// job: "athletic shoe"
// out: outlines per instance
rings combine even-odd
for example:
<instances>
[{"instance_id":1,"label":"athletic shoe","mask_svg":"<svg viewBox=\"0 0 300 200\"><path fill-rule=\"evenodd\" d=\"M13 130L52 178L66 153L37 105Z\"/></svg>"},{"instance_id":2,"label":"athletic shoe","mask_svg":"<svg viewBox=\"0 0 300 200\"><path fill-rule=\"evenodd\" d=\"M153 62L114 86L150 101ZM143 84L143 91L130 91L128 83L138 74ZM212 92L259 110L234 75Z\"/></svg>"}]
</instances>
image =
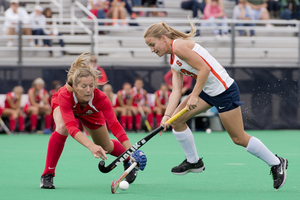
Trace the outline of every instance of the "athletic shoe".
<instances>
[{"instance_id":1,"label":"athletic shoe","mask_svg":"<svg viewBox=\"0 0 300 200\"><path fill-rule=\"evenodd\" d=\"M43 176L42 176L40 180L40 187L46 189L55 189L55 187L53 183L53 176L54 178L53 174L47 174Z\"/></svg>"},{"instance_id":2,"label":"athletic shoe","mask_svg":"<svg viewBox=\"0 0 300 200\"><path fill-rule=\"evenodd\" d=\"M283 186L286 180L287 169L288 165L288 160L284 158L280 157L279 157L276 155L280 161L280 164L275 166L272 166L271 169L271 174L272 172L274 182L273 187L276 189L278 189Z\"/></svg>"},{"instance_id":3,"label":"athletic shoe","mask_svg":"<svg viewBox=\"0 0 300 200\"><path fill-rule=\"evenodd\" d=\"M187 159L186 159L179 165L173 168L172 168L171 172L174 174L178 175L182 175L186 174L190 172L197 173L203 172L205 169L204 162L203 164L202 158L199 158L198 162L196 163L191 163L187 162Z\"/></svg>"},{"instance_id":4,"label":"athletic shoe","mask_svg":"<svg viewBox=\"0 0 300 200\"><path fill-rule=\"evenodd\" d=\"M134 182L137 176L137 172L134 168L132 171L131 169L131 172L126 176L124 180L128 182L130 184ZM130 165L129 161L125 161L124 164L124 170L125 170L130 167Z\"/></svg>"}]
</instances>

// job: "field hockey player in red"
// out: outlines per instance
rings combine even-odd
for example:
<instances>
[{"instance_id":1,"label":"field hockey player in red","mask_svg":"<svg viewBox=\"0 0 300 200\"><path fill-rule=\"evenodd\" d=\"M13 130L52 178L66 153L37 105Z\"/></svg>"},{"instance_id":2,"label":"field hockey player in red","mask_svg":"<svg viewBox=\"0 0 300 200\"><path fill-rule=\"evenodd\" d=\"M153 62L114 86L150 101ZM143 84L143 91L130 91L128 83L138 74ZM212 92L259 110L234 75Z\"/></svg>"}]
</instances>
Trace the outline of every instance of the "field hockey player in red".
<instances>
[{"instance_id":1,"label":"field hockey player in red","mask_svg":"<svg viewBox=\"0 0 300 200\"><path fill-rule=\"evenodd\" d=\"M71 66L68 72L66 85L53 95L51 106L54 119L56 125L56 129L52 134L49 140L45 168L40 180L40 188L54 189L53 179L58 161L63 150L65 142L69 134L77 141L85 147L89 149L94 157L107 160L107 153L117 157L132 146L124 130L118 121L115 115L110 101L106 95L97 88L97 79L98 75L97 71L90 67L88 64L90 57L90 53L82 53ZM147 160L145 154L140 150L136 150L132 156L137 162L139 169L144 170ZM75 118L79 118L85 129L91 137L93 142L82 133L77 127ZM127 182L132 183L135 179L137 175L137 171L133 169L129 175L125 178ZM112 133L118 140L111 140L106 125L106 121ZM124 162L124 168L126 169L130 166L129 157Z\"/></svg>"}]
</instances>

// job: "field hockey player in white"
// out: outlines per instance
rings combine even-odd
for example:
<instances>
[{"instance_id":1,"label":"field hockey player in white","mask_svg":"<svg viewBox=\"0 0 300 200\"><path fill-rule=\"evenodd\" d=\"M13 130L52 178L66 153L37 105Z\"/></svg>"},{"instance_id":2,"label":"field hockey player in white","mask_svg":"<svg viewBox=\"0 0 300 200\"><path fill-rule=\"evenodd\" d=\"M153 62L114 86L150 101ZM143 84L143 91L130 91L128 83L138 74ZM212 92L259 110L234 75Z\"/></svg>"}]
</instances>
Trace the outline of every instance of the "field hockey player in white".
<instances>
[{"instance_id":1,"label":"field hockey player in white","mask_svg":"<svg viewBox=\"0 0 300 200\"><path fill-rule=\"evenodd\" d=\"M172 169L172 173L180 175L190 172L202 172L205 168L202 160L198 155L193 135L186 123L192 117L207 110L213 106L217 108L222 123L231 138L235 144L245 147L248 152L263 160L267 164L271 167L274 182L273 187L278 190L285 183L288 160L273 154L260 140L247 134L244 129L241 110L240 106L244 103L240 101L240 96L238 87L235 81L230 77L226 71L215 58L210 55L203 47L190 39L195 36L196 30L191 22L191 31L188 35L174 29L163 22L154 24L148 27L144 34L145 43L150 47L152 53L156 53L160 58L166 54L171 54L170 64L173 75L172 81L173 87L172 91L166 111L161 123L167 128L170 124L164 124L169 118L185 107L190 110L172 124L173 133L180 144L185 154L186 158L181 164ZM177 106L180 100L183 78L184 75L190 76L196 79L196 83L190 95L182 102Z\"/></svg>"}]
</instances>

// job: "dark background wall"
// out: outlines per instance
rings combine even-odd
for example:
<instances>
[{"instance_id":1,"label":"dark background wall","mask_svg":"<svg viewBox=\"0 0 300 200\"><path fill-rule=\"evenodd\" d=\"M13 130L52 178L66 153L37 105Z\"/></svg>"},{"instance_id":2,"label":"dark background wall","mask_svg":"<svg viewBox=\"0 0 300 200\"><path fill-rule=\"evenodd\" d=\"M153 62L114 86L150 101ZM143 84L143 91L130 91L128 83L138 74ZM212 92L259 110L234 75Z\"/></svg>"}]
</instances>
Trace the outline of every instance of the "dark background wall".
<instances>
[{"instance_id":1,"label":"dark background wall","mask_svg":"<svg viewBox=\"0 0 300 200\"><path fill-rule=\"evenodd\" d=\"M239 86L241 94L241 100L245 102L242 108L243 116L246 129L300 129L300 111L299 107L300 89L299 85L300 75L300 68L275 68L253 67L228 67L227 70L231 77L235 79ZM17 66L8 66L6 67L0 67L0 94L4 94L12 90L15 85L22 85L26 92L31 86L32 81L39 76L44 79L46 83L46 90L52 89L52 81L57 80L66 81L66 76L69 66L51 66L47 67ZM144 82L144 88L151 93L158 89L163 80L163 75L170 69L168 66L158 67L141 67L141 68L126 66L102 66L105 70L107 74L109 82L113 87L115 92L121 89L123 83L128 82L132 84L137 76L143 77Z\"/></svg>"}]
</instances>

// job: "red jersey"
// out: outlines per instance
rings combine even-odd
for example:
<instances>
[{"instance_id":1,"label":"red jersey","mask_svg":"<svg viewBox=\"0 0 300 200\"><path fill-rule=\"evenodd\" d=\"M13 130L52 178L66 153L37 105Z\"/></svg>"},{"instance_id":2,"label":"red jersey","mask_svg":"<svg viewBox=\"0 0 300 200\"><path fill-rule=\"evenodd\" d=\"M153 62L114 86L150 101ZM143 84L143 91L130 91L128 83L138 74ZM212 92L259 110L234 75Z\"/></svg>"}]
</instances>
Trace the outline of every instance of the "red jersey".
<instances>
[{"instance_id":1,"label":"red jersey","mask_svg":"<svg viewBox=\"0 0 300 200\"><path fill-rule=\"evenodd\" d=\"M10 92L6 94L6 97L4 103L1 105L2 109L9 108L11 108L9 104L7 99L10 98L13 100L13 103L16 103L17 99L16 101L14 92Z\"/></svg>"},{"instance_id":2,"label":"red jersey","mask_svg":"<svg viewBox=\"0 0 300 200\"><path fill-rule=\"evenodd\" d=\"M42 89L39 91L35 91L35 101L36 103L40 103L46 95L47 97L48 95L47 91L43 88L44 89ZM33 102L31 102L29 95L29 91L34 90L35 90L33 87L29 89L28 92L28 103L27 101L26 106L29 106L33 104Z\"/></svg>"},{"instance_id":3,"label":"red jersey","mask_svg":"<svg viewBox=\"0 0 300 200\"><path fill-rule=\"evenodd\" d=\"M138 102L139 103L142 105L144 104L145 98L145 90L141 88L139 92L137 91L136 87L133 87L132 90L133 101L132 104L134 106L138 106Z\"/></svg>"},{"instance_id":4,"label":"red jersey","mask_svg":"<svg viewBox=\"0 0 300 200\"><path fill-rule=\"evenodd\" d=\"M81 131L77 127L75 117L83 120L91 124L99 126L99 127L105 125L105 121L106 121L112 132L117 138L121 143L129 139L128 138L124 130L119 123L115 115L110 101L106 94L99 90L100 89L95 89L92 99L90 100L85 108L81 108L76 97L74 93L67 90L66 86L63 86L53 95L52 100L52 104L51 106L53 110L58 106L59 106L62 117L64 121L66 127L70 135L74 137L76 133Z\"/></svg>"},{"instance_id":5,"label":"red jersey","mask_svg":"<svg viewBox=\"0 0 300 200\"><path fill-rule=\"evenodd\" d=\"M126 105L131 96L130 95L126 95L125 90L119 90L117 94L117 95L119 94L121 94L122 98L124 104ZM118 97L118 95L117 98L115 99L115 103L112 105L115 105L115 107L120 107L120 105Z\"/></svg>"},{"instance_id":6,"label":"red jersey","mask_svg":"<svg viewBox=\"0 0 300 200\"><path fill-rule=\"evenodd\" d=\"M155 93L155 94L158 98L161 104L163 105L167 105L168 103L169 97L171 93L172 92L168 91L167 92L163 94L161 90L157 90ZM156 101L155 102L155 106L157 106Z\"/></svg>"}]
</instances>

